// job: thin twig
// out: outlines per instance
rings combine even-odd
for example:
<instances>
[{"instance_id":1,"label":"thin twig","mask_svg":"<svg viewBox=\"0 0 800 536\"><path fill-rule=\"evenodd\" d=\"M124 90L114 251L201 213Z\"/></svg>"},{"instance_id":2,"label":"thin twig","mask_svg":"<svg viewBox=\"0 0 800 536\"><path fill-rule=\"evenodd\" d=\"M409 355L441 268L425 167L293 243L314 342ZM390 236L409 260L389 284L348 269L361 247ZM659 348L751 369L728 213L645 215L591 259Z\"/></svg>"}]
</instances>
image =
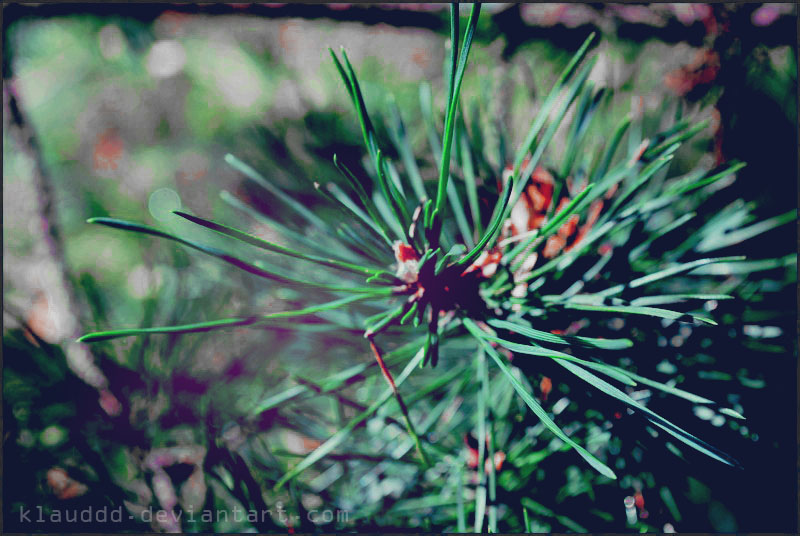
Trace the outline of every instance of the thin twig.
<instances>
[{"instance_id":1,"label":"thin twig","mask_svg":"<svg viewBox=\"0 0 800 536\"><path fill-rule=\"evenodd\" d=\"M386 366L380 351L374 341L373 337L370 334L367 338L376 360L385 378L389 384L397 401L403 415L407 431L414 441L416 448L425 466L430 467L431 465L421 443L420 439L413 426L407 407L404 402L402 397L398 390L392 375Z\"/></svg>"}]
</instances>

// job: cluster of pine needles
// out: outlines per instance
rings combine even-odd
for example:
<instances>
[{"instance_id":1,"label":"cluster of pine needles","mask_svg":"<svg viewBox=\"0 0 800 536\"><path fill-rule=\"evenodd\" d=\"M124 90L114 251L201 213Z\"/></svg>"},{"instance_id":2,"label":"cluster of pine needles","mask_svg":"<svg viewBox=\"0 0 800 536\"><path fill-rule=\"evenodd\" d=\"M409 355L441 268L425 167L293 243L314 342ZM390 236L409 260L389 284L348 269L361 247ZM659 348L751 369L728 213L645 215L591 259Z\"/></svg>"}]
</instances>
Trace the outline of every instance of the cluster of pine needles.
<instances>
[{"instance_id":1,"label":"cluster of pine needles","mask_svg":"<svg viewBox=\"0 0 800 536\"><path fill-rule=\"evenodd\" d=\"M474 3L462 37L457 5L451 8L451 45L445 72L447 88L441 134L428 86L420 92L425 127L438 180L425 180L399 110L393 108L380 132L387 132L391 147L383 149L355 72L345 52L331 55L356 112L366 151L365 174L333 158L346 186L314 183L315 191L341 215L332 221L322 218L233 154L226 161L304 222L299 226L259 214L234 195L224 191L225 201L265 223L295 247L277 244L217 221L180 211L176 215L238 242L320 267L311 281L261 260L249 260L223 250L137 223L98 216L89 222L172 240L281 286L325 292L331 300L299 309L183 325L112 330L87 334L80 340L90 342L139 335L196 333L241 326L287 325L287 318L311 319L335 329L360 329L389 389L333 436L293 466L274 485L279 489L341 446L350 433L394 397L422 470L437 466L448 453L431 441L429 431L447 406L415 419L412 404L437 387L458 385L442 402L450 401L469 383L477 400L478 434L478 468L497 456L497 431L484 417L490 404L495 419L506 414L493 403L512 390L545 427L605 477L617 478L612 468L559 427L516 364L530 357L551 362L644 417L656 430L720 462L737 466L737 461L661 416L629 393L637 384L716 409L734 419L743 418L737 412L670 384L654 381L608 361L621 354L636 359L636 346L631 338L604 336L603 318L641 316L713 327L715 321L699 311L707 301L733 299L710 281L690 274L707 265L748 267L745 258L704 256L794 219L793 213L721 233L710 228L720 222L711 217L676 248L664 251L652 247L661 237L678 235L699 219L703 202L714 194L719 182L735 174L744 164L734 163L712 170L700 169L678 177L669 176L670 164L680 146L708 126L679 116L669 128L645 137L638 119L629 113L608 136L593 126L610 93L589 80L596 58L588 58L596 37L591 35L568 63L540 105L527 134L511 156L501 133L500 156L491 154L481 122L459 112L461 88L481 8ZM478 478L483 494L475 511L482 527L485 504L495 505L497 467L490 462ZM435 386L404 397L403 384L418 368L436 367ZM317 393L331 393L370 367L360 362L341 374L316 382ZM288 403L307 387L296 386L261 403L256 413ZM357 306L361 325L349 326L328 312ZM551 142L561 128L566 141L560 155L554 154ZM489 528L497 530L497 509L489 507ZM490 381L488 362L494 364L499 374ZM680 292L671 291L670 282L680 278ZM449 356L444 368L439 364L442 351ZM464 528L463 510L459 510L458 528ZM311 228L319 239L311 239L303 230ZM497 377L507 382L498 392Z\"/></svg>"}]
</instances>

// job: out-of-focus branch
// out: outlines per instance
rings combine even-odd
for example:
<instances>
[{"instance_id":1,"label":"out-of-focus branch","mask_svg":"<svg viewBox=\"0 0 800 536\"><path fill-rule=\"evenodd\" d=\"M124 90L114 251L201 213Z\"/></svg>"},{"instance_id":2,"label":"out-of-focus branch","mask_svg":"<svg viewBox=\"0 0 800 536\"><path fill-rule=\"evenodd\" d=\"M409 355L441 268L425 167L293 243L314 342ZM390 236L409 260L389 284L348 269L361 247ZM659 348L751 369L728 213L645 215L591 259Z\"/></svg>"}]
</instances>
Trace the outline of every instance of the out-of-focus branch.
<instances>
[{"instance_id":1,"label":"out-of-focus branch","mask_svg":"<svg viewBox=\"0 0 800 536\"><path fill-rule=\"evenodd\" d=\"M59 264L62 269L64 256L58 227L55 220L56 212L53 201L53 195L51 182L47 176L42 154L32 127L26 117L11 81L4 81L4 112L11 122L12 130L16 135L16 140L21 151L34 163L32 177L37 192L41 219L40 224L51 255Z\"/></svg>"},{"instance_id":2,"label":"out-of-focus branch","mask_svg":"<svg viewBox=\"0 0 800 536\"><path fill-rule=\"evenodd\" d=\"M78 296L70 280L65 261L63 238L58 225L57 207L54 199L53 184L48 172L35 131L26 114L20 98L15 89L13 80L3 80L3 97L4 115L10 134L14 137L18 148L31 162L31 181L37 196L40 236L47 246L47 253L54 266L56 275L52 283L58 287L52 289L50 296L56 298L49 305L56 307L66 323L63 330L59 330L58 342L63 346L70 368L84 381L100 391L100 403L104 410L111 415L117 415L121 409L119 402L108 389L108 380L95 363L94 357L89 351L86 345L75 342L75 338L80 334L80 319L86 310L85 303Z\"/></svg>"}]
</instances>

